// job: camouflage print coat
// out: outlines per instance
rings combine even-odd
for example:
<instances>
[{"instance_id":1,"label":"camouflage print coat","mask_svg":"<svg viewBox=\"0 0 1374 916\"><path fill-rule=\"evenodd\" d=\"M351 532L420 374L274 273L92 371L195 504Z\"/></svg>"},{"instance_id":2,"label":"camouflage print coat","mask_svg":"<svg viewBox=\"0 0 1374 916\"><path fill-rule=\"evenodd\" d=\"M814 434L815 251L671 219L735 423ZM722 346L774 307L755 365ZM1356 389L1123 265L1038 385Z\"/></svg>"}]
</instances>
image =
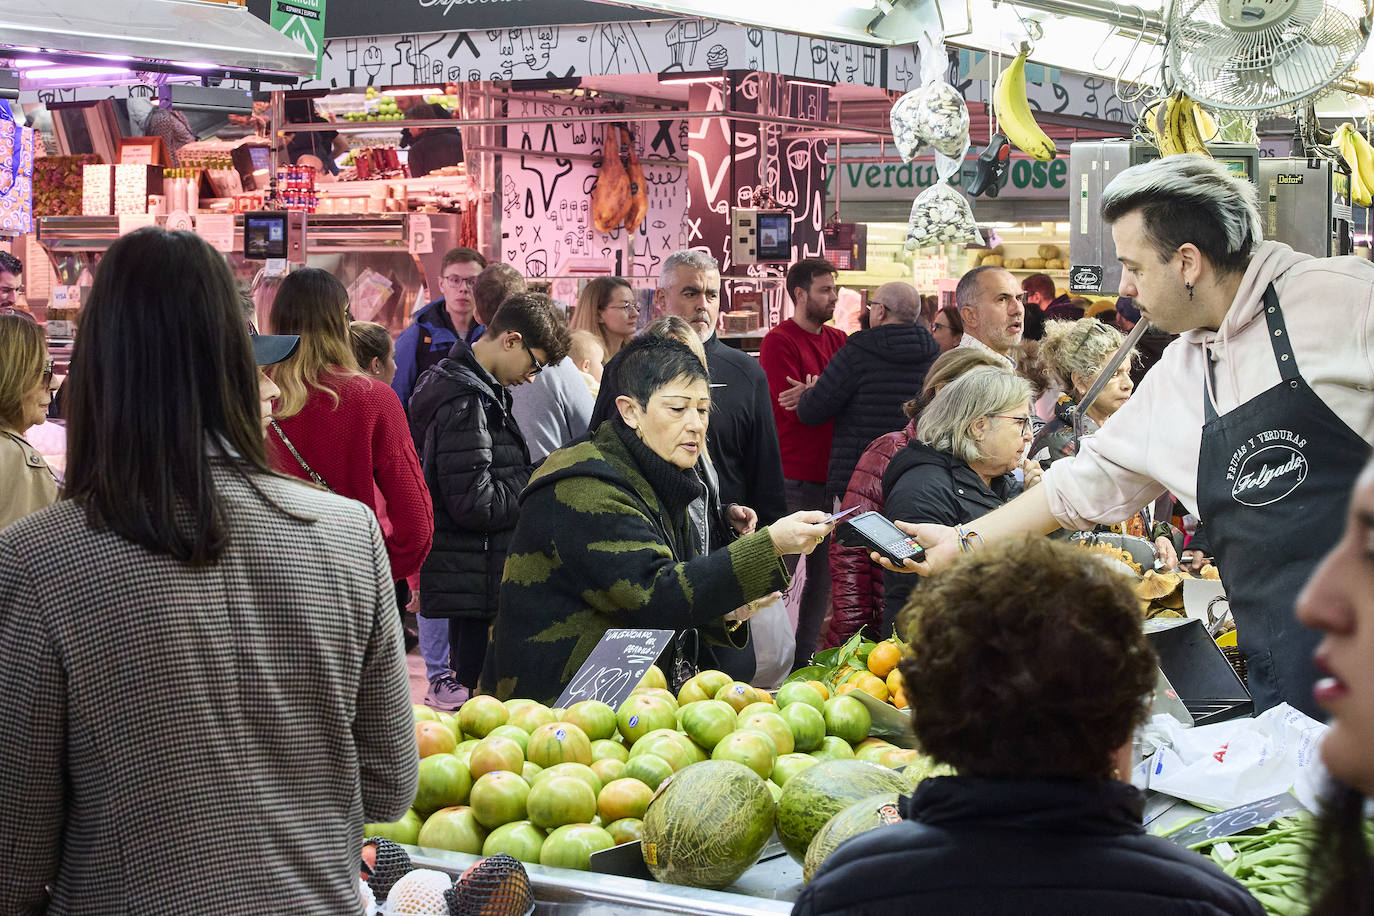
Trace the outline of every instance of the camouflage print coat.
<instances>
[{"instance_id":1,"label":"camouflage print coat","mask_svg":"<svg viewBox=\"0 0 1374 916\"><path fill-rule=\"evenodd\" d=\"M687 507L701 492L698 478L673 468L638 441L617 418L603 422L589 441L553 452L531 479L522 496L518 522L505 564L499 610L482 686L502 699L518 696L552 704L608 628L699 628L705 641L726 638L721 617L740 605L786 586L787 575L765 528L704 556L694 556Z\"/></svg>"}]
</instances>

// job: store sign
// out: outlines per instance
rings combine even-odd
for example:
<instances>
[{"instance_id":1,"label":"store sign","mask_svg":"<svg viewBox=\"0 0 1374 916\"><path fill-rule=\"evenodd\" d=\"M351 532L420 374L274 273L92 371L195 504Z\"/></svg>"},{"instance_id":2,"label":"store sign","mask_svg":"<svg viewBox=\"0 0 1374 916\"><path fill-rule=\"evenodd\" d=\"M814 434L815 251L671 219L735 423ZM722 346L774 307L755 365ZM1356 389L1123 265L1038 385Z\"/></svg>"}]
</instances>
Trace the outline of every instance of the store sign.
<instances>
[{"instance_id":1,"label":"store sign","mask_svg":"<svg viewBox=\"0 0 1374 916\"><path fill-rule=\"evenodd\" d=\"M326 0L271 0L270 26L315 56L316 62L316 79L321 75L320 64L324 48Z\"/></svg>"},{"instance_id":2,"label":"store sign","mask_svg":"<svg viewBox=\"0 0 1374 916\"><path fill-rule=\"evenodd\" d=\"M827 166L827 200L835 201L837 193L839 201L882 200L915 196L938 181L934 159L918 159L909 163L865 163L841 162L838 167L832 164ZM1004 177L997 199L1067 199L1067 157L1045 162L1023 157L1013 157ZM958 188L962 175L955 177L953 184ZM969 155L965 162L974 162L977 156Z\"/></svg>"}]
</instances>

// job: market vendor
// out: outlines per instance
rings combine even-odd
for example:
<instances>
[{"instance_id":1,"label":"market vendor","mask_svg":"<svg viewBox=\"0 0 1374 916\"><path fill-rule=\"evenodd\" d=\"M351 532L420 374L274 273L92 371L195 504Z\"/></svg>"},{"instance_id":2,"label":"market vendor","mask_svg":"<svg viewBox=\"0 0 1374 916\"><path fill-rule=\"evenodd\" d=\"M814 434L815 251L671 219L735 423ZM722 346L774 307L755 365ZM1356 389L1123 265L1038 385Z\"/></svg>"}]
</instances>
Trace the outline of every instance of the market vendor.
<instances>
[{"instance_id":1,"label":"market vendor","mask_svg":"<svg viewBox=\"0 0 1374 916\"><path fill-rule=\"evenodd\" d=\"M929 551L926 563L908 568L928 574L944 567L960 552L1013 535L1116 521L1169 491L1202 518L1230 600L1256 713L1284 701L1318 715L1310 690L1318 675L1311 660L1318 634L1302 627L1292 611L1299 590L1339 537L1346 500L1374 441L1374 264L1352 257L1317 259L1262 239L1256 187L1206 156L1179 154L1127 169L1106 187L1101 204L1123 269L1120 293L1133 299L1143 318L1164 331L1181 334L1133 396L1096 435L1082 442L1078 455L1055 462L1040 486L962 530L922 525L908 528Z\"/></svg>"},{"instance_id":2,"label":"market vendor","mask_svg":"<svg viewBox=\"0 0 1374 916\"><path fill-rule=\"evenodd\" d=\"M507 555L491 652L483 672L483 689L503 699L515 696L552 704L609 628L697 629L702 641L728 641L740 625L726 614L787 585L784 555L808 553L831 529L820 509L797 512L702 556L694 545L688 508L703 492L694 468L704 450L711 403L707 370L691 350L676 340L646 335L629 343L620 355L618 413L598 426L589 441L552 452L521 494L520 516Z\"/></svg>"}]
</instances>

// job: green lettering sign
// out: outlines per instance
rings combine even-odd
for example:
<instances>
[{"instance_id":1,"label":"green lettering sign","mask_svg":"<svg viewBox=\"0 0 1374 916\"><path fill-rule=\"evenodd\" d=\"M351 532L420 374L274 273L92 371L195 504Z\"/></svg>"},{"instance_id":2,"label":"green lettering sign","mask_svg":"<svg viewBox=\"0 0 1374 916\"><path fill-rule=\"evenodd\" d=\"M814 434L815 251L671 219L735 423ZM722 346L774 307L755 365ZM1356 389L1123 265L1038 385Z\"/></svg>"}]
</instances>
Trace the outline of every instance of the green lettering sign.
<instances>
[{"instance_id":1,"label":"green lettering sign","mask_svg":"<svg viewBox=\"0 0 1374 916\"><path fill-rule=\"evenodd\" d=\"M321 62L324 37L326 0L271 0L270 26L314 55L316 60L316 79L321 78Z\"/></svg>"}]
</instances>

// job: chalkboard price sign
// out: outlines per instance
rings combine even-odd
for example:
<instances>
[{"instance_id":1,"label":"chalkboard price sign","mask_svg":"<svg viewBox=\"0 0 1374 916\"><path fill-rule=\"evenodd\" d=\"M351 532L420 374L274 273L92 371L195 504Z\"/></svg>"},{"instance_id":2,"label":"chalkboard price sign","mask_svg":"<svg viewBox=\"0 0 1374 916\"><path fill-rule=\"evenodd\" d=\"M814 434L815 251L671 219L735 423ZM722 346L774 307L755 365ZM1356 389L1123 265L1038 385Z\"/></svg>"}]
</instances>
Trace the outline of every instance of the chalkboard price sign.
<instances>
[{"instance_id":1,"label":"chalkboard price sign","mask_svg":"<svg viewBox=\"0 0 1374 916\"><path fill-rule=\"evenodd\" d=\"M1172 842L1185 847L1201 842L1233 836L1248 830L1262 827L1279 818L1305 810L1304 806L1291 794L1284 793L1210 815L1191 825L1168 836Z\"/></svg>"},{"instance_id":2,"label":"chalkboard price sign","mask_svg":"<svg viewBox=\"0 0 1374 916\"><path fill-rule=\"evenodd\" d=\"M670 645L675 631L654 629L612 629L605 633L558 699L556 706L563 709L583 700L601 700L616 709L628 697L651 667Z\"/></svg>"}]
</instances>

